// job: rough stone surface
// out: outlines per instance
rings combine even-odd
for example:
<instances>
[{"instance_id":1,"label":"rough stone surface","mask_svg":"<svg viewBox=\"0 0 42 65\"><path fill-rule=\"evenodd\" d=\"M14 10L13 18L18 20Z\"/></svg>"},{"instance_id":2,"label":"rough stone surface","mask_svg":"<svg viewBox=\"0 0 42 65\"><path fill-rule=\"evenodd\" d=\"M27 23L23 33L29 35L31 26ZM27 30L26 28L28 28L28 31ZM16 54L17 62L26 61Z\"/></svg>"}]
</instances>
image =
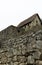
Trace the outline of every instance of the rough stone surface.
<instances>
[{"instance_id":1,"label":"rough stone surface","mask_svg":"<svg viewBox=\"0 0 42 65\"><path fill-rule=\"evenodd\" d=\"M38 26L35 26L31 29L28 31L24 31L24 29L20 29L20 31L18 30L19 29L13 26L11 26L0 32L0 65L42 65L42 25ZM27 29L28 29L28 28L27 27Z\"/></svg>"},{"instance_id":2,"label":"rough stone surface","mask_svg":"<svg viewBox=\"0 0 42 65\"><path fill-rule=\"evenodd\" d=\"M3 42L0 48L0 65L28 65L28 63L31 64L29 63L33 64L35 61L36 59L36 63L40 58L41 53L42 55L42 39L41 41L42 37L41 39L42 35L42 30L37 31L35 34L27 35L29 34L26 34L22 35L16 38L9 39L4 41ZM31 37L31 35L32 35L32 36Z\"/></svg>"}]
</instances>

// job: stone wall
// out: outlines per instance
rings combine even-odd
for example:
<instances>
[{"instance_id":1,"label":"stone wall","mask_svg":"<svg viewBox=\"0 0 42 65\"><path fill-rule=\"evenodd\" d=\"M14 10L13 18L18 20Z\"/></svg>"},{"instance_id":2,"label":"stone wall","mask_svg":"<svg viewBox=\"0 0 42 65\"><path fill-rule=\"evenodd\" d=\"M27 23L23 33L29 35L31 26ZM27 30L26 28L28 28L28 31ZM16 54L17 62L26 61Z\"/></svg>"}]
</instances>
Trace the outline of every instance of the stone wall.
<instances>
[{"instance_id":1,"label":"stone wall","mask_svg":"<svg viewBox=\"0 0 42 65\"><path fill-rule=\"evenodd\" d=\"M29 35L28 33L20 36L19 37L10 39L3 41L0 40L0 65L30 65L31 63L31 65L36 63L38 65L37 63L39 63L36 61L40 60L40 56L42 53L42 30L40 30L35 33L31 32Z\"/></svg>"},{"instance_id":2,"label":"stone wall","mask_svg":"<svg viewBox=\"0 0 42 65\"><path fill-rule=\"evenodd\" d=\"M37 15L34 19L29 22L27 20L28 23L20 27L22 28L26 31L27 31L31 29L36 26L40 26L41 25L41 21L39 19ZM25 22L26 22L26 21L25 20ZM20 29L20 31L21 31L21 30Z\"/></svg>"}]
</instances>

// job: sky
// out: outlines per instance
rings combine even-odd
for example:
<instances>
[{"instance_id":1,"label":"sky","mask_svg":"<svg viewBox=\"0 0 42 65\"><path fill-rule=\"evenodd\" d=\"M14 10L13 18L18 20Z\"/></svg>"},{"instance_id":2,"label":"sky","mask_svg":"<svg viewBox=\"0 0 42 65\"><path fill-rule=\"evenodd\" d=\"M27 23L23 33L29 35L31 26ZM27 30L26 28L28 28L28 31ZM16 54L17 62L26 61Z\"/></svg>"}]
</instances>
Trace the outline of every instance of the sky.
<instances>
[{"instance_id":1,"label":"sky","mask_svg":"<svg viewBox=\"0 0 42 65\"><path fill-rule=\"evenodd\" d=\"M19 23L28 18L32 15L36 13L38 13L41 19L42 19L42 0L0 0L0 31L11 25L17 26Z\"/></svg>"}]
</instances>

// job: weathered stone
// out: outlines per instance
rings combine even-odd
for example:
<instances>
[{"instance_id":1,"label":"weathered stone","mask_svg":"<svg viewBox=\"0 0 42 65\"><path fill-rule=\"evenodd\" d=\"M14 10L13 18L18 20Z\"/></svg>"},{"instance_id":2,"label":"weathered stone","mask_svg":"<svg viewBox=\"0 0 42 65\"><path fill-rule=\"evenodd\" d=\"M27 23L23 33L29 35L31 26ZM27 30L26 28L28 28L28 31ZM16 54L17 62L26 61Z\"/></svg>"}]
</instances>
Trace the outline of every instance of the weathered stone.
<instances>
[{"instance_id":1,"label":"weathered stone","mask_svg":"<svg viewBox=\"0 0 42 65\"><path fill-rule=\"evenodd\" d=\"M34 60L33 56L28 56L27 61L29 63L34 64Z\"/></svg>"},{"instance_id":2,"label":"weathered stone","mask_svg":"<svg viewBox=\"0 0 42 65\"><path fill-rule=\"evenodd\" d=\"M7 59L7 63L11 62L12 60L11 56L10 58Z\"/></svg>"},{"instance_id":3,"label":"weathered stone","mask_svg":"<svg viewBox=\"0 0 42 65\"><path fill-rule=\"evenodd\" d=\"M18 61L18 57L17 56L13 56L12 60L15 62Z\"/></svg>"},{"instance_id":4,"label":"weathered stone","mask_svg":"<svg viewBox=\"0 0 42 65\"><path fill-rule=\"evenodd\" d=\"M19 65L19 62L14 62L14 65Z\"/></svg>"},{"instance_id":5,"label":"weathered stone","mask_svg":"<svg viewBox=\"0 0 42 65\"><path fill-rule=\"evenodd\" d=\"M41 40L37 40L39 41L36 41L36 47L40 49L42 49L42 41Z\"/></svg>"},{"instance_id":6,"label":"weathered stone","mask_svg":"<svg viewBox=\"0 0 42 65\"><path fill-rule=\"evenodd\" d=\"M26 62L26 57L24 56L18 56L18 61L24 63L22 62Z\"/></svg>"},{"instance_id":7,"label":"weathered stone","mask_svg":"<svg viewBox=\"0 0 42 65\"><path fill-rule=\"evenodd\" d=\"M0 49L0 53L1 53L5 50L2 49Z\"/></svg>"},{"instance_id":8,"label":"weathered stone","mask_svg":"<svg viewBox=\"0 0 42 65\"><path fill-rule=\"evenodd\" d=\"M20 63L20 65L27 65L24 63Z\"/></svg>"},{"instance_id":9,"label":"weathered stone","mask_svg":"<svg viewBox=\"0 0 42 65\"><path fill-rule=\"evenodd\" d=\"M3 56L2 54L1 63L6 63L7 62L7 58L4 54Z\"/></svg>"},{"instance_id":10,"label":"weathered stone","mask_svg":"<svg viewBox=\"0 0 42 65\"><path fill-rule=\"evenodd\" d=\"M10 57L14 55L10 52L6 52L5 55L8 57Z\"/></svg>"},{"instance_id":11,"label":"weathered stone","mask_svg":"<svg viewBox=\"0 0 42 65\"><path fill-rule=\"evenodd\" d=\"M30 27L29 29L31 29L29 31L25 31L28 29L28 27L27 29L28 25L26 25L25 30L23 29L17 30L19 29L15 27L15 29L13 26L6 29L1 32L0 33L0 65L31 65L36 63L37 65L42 64L41 58L42 60L41 56L42 58L42 25L41 28L38 28L39 27L41 26L37 26L37 27L37 30L35 30L36 27L32 27L34 28ZM32 22L29 26L31 26L31 25L35 26L36 22L37 21L33 19L34 21L34 22ZM33 23L35 22L35 24ZM22 30L23 30L23 31L22 32Z\"/></svg>"}]
</instances>

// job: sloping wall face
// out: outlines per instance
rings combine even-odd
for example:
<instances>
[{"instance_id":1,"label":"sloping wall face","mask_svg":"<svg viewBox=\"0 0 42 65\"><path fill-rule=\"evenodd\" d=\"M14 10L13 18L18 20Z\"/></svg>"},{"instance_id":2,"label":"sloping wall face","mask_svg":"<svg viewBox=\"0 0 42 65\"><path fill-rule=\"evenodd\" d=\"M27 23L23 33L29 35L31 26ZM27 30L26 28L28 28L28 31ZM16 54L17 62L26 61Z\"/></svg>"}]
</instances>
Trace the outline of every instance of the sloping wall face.
<instances>
[{"instance_id":1,"label":"sloping wall face","mask_svg":"<svg viewBox=\"0 0 42 65\"><path fill-rule=\"evenodd\" d=\"M5 39L7 38L8 39L14 37L16 37L18 35L18 31L17 28L13 28L15 27L11 28L12 27L9 28L8 28L0 32L0 40L3 39L7 40Z\"/></svg>"},{"instance_id":2,"label":"sloping wall face","mask_svg":"<svg viewBox=\"0 0 42 65\"><path fill-rule=\"evenodd\" d=\"M42 30L40 30L35 33L35 35L32 31L30 34L26 34L25 36L25 34L20 36L17 38L15 38L3 41L4 42L0 41L0 65L24 65L33 64L37 62L38 64L37 60L35 62L35 58L36 59L40 59L40 55L42 54Z\"/></svg>"},{"instance_id":3,"label":"sloping wall face","mask_svg":"<svg viewBox=\"0 0 42 65\"><path fill-rule=\"evenodd\" d=\"M40 20L39 19L37 15L34 20L30 21L30 23L28 23L25 25L23 27L24 30L27 31L33 27L38 26L36 25L40 26L41 24ZM21 26L21 28L22 28L22 27Z\"/></svg>"},{"instance_id":4,"label":"sloping wall face","mask_svg":"<svg viewBox=\"0 0 42 65\"><path fill-rule=\"evenodd\" d=\"M39 25L40 27L41 23L38 17L36 16L34 20L30 23L30 25L31 29L34 25L35 26Z\"/></svg>"}]
</instances>

